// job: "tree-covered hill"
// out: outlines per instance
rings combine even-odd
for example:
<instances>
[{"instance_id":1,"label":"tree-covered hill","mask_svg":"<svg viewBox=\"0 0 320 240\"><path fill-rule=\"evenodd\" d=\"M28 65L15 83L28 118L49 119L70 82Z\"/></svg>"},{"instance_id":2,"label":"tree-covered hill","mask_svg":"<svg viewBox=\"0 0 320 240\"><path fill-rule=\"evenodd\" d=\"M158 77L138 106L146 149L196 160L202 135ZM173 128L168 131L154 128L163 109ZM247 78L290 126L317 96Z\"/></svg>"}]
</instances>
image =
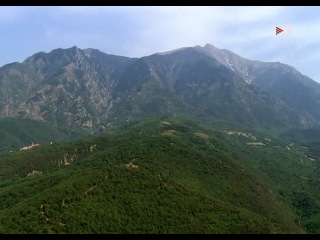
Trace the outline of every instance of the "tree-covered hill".
<instances>
[{"instance_id":1,"label":"tree-covered hill","mask_svg":"<svg viewBox=\"0 0 320 240\"><path fill-rule=\"evenodd\" d=\"M131 123L125 126L111 128L103 135L88 139L65 142L44 143L30 150L7 153L0 155L0 233L7 233L288 233L319 232L317 222L320 205L318 186L313 184L316 178L317 161L311 160L306 154L306 149L258 133L245 130L208 127L189 120L174 118L155 118Z\"/></svg>"}]
</instances>

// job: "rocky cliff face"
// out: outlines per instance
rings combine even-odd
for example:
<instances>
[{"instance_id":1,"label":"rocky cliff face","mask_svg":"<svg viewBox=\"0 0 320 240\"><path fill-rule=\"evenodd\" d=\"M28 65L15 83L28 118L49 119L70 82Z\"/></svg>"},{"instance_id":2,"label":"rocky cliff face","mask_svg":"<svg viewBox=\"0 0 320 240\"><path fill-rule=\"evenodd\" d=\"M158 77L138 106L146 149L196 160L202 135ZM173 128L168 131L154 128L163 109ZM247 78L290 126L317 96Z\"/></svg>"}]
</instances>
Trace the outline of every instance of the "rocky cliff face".
<instances>
[{"instance_id":1,"label":"rocky cliff face","mask_svg":"<svg viewBox=\"0 0 320 240\"><path fill-rule=\"evenodd\" d=\"M219 49L207 43L204 47L196 46L195 49L204 54L215 59L241 77L248 83L254 85L280 99L297 112L299 112L300 124L305 127L310 127L314 125L314 122L318 122L320 118L320 85L311 79L303 75L291 66L277 62L268 62L254 61L243 58L232 52L224 49Z\"/></svg>"},{"instance_id":2,"label":"rocky cliff face","mask_svg":"<svg viewBox=\"0 0 320 240\"><path fill-rule=\"evenodd\" d=\"M64 124L69 127L73 126L92 127L92 122L99 122L99 118L107 118L112 105L112 95L111 90L115 81L114 76L115 72L118 68L126 65L131 59L104 54L96 50L91 49L81 50L74 46L73 48L64 50L60 49L54 50L48 54L44 53L38 53L27 59L22 63L18 63L7 65L0 70L1 112L1 117L19 117L51 122L55 125Z\"/></svg>"},{"instance_id":3,"label":"rocky cliff face","mask_svg":"<svg viewBox=\"0 0 320 240\"><path fill-rule=\"evenodd\" d=\"M106 54L94 49L88 49L82 50L76 47L68 49L57 49L47 53L41 52L33 55L21 63L13 63L0 68L0 117L6 117L27 118L51 123L54 126L63 126L69 128L82 128L92 131L103 129L106 125L116 121L129 121L158 115L199 114L216 117L225 120L245 124L305 127L315 126L319 124L320 110L319 84L304 76L290 66L278 63L266 63L247 60L227 50L220 50L208 44L204 47L184 48L169 52L156 54L138 59L117 56Z\"/></svg>"}]
</instances>

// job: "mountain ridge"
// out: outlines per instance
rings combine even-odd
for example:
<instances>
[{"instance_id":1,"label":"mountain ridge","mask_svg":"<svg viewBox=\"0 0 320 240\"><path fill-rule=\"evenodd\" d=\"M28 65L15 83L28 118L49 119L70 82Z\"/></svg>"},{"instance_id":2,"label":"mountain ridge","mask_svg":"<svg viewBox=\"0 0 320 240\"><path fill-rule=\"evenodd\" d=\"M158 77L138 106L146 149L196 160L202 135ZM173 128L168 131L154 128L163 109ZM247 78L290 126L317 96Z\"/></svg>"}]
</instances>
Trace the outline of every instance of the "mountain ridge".
<instances>
[{"instance_id":1,"label":"mountain ridge","mask_svg":"<svg viewBox=\"0 0 320 240\"><path fill-rule=\"evenodd\" d=\"M22 62L6 65L0 68L0 117L17 117L49 122L55 126L86 128L90 131L95 131L115 121L127 121L161 115L176 116L176 115L196 112L224 120L247 124L267 126L269 122L275 126L308 128L320 126L320 89L319 84L304 76L288 65L277 63L266 63L244 59L228 50L219 49L209 44L204 46L186 47L163 53L157 53L140 58L131 58L104 53L96 49L89 48L83 50L75 46L67 49L54 49L48 53L42 52L36 53ZM292 90L288 91L287 83Z\"/></svg>"},{"instance_id":2,"label":"mountain ridge","mask_svg":"<svg viewBox=\"0 0 320 240\"><path fill-rule=\"evenodd\" d=\"M279 63L263 64L254 63L230 52L216 50L216 56L206 52L212 45L185 48L135 59L107 54L95 49L80 49L75 46L68 49L56 49L48 53L36 53L21 63L10 64L0 69L0 233L320 233L319 164L320 155L318 139L320 135L319 96L311 80ZM244 77L246 66L250 82ZM226 61L224 54L230 54Z\"/></svg>"}]
</instances>

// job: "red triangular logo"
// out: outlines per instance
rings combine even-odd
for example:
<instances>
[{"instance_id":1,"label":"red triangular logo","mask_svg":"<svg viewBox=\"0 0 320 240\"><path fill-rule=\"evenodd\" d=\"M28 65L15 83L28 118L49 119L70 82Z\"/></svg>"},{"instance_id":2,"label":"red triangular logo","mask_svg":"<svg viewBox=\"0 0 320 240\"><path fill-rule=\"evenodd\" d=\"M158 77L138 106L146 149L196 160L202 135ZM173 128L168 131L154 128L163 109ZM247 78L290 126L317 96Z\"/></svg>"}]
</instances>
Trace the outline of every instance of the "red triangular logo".
<instances>
[{"instance_id":1,"label":"red triangular logo","mask_svg":"<svg viewBox=\"0 0 320 240\"><path fill-rule=\"evenodd\" d=\"M285 30L280 29L282 28L276 27L276 35L277 35L284 31Z\"/></svg>"}]
</instances>

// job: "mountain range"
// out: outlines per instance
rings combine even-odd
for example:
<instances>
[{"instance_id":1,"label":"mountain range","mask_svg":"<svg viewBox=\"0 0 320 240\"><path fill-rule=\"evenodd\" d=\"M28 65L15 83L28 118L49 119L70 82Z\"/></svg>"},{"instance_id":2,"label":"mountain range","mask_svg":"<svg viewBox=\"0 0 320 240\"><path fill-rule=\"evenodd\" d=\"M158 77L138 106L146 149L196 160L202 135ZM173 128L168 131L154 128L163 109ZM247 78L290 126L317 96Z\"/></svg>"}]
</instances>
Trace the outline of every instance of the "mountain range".
<instances>
[{"instance_id":1,"label":"mountain range","mask_svg":"<svg viewBox=\"0 0 320 240\"><path fill-rule=\"evenodd\" d=\"M81 49L74 47L67 49L56 49L48 53L38 52L21 63L11 63L0 68L0 118L10 118L29 119L50 123L53 127L90 132L101 131L116 122L127 122L160 115L170 116L185 115L193 115L205 118L211 117L233 123L250 126L266 127L317 128L320 123L320 85L288 65L276 62L272 63L248 60L224 49L219 49L209 44L203 46L188 47L139 58L131 58L107 54L95 49Z\"/></svg>"},{"instance_id":2,"label":"mountain range","mask_svg":"<svg viewBox=\"0 0 320 240\"><path fill-rule=\"evenodd\" d=\"M80 49L76 47L37 53L20 63L11 63L0 68L0 233L320 233L320 190L319 185L320 161L320 85L288 65L276 62L270 63L249 60L229 51L207 44L203 46L187 47L138 58L132 58L107 54L95 49Z\"/></svg>"}]
</instances>

